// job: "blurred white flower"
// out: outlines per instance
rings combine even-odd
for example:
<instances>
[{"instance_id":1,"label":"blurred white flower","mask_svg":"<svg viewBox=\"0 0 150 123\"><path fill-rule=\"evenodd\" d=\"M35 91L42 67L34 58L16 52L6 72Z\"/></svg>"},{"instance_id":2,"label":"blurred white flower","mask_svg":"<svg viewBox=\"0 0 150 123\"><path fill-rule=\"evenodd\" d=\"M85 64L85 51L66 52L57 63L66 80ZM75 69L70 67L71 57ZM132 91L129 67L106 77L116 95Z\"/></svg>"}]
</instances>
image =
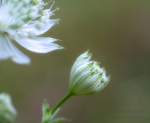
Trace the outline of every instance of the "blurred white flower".
<instances>
[{"instance_id":1,"label":"blurred white flower","mask_svg":"<svg viewBox=\"0 0 150 123\"><path fill-rule=\"evenodd\" d=\"M99 65L99 63L95 61L89 61L91 57L91 54L88 54L88 51L78 57L73 66L71 70L70 78L69 89L70 87L70 92L75 95L83 95L95 93L99 91L106 86L110 79L110 77L106 77L106 72L104 68L100 68Z\"/></svg>"},{"instance_id":2,"label":"blurred white flower","mask_svg":"<svg viewBox=\"0 0 150 123\"><path fill-rule=\"evenodd\" d=\"M15 109L12 104L10 96L7 94L4 93L0 94L0 123L13 123L16 117L17 113Z\"/></svg>"},{"instance_id":3,"label":"blurred white flower","mask_svg":"<svg viewBox=\"0 0 150 123\"><path fill-rule=\"evenodd\" d=\"M0 0L0 60L11 58L14 62L21 64L28 64L31 60L14 46L11 41L14 40L20 44L20 45L29 50L38 53L46 53L57 49L61 49L64 48L52 42L58 41L59 40L48 37L35 37L46 32L54 25L58 22L59 19L50 19L50 16L54 14L52 13L58 9L51 11L52 5L53 7L54 1L53 3L49 9L42 10L48 3L45 3L41 0Z\"/></svg>"}]
</instances>

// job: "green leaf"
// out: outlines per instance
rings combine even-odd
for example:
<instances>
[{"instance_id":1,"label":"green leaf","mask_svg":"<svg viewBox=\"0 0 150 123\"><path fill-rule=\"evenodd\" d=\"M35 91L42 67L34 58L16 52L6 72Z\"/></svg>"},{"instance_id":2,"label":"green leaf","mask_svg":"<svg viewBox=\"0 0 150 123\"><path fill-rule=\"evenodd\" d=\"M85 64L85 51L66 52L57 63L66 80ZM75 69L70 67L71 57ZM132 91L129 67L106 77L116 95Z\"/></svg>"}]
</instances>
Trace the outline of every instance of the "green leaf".
<instances>
[{"instance_id":1,"label":"green leaf","mask_svg":"<svg viewBox=\"0 0 150 123\"><path fill-rule=\"evenodd\" d=\"M50 116L50 109L48 107L45 111L45 116Z\"/></svg>"},{"instance_id":2,"label":"green leaf","mask_svg":"<svg viewBox=\"0 0 150 123\"><path fill-rule=\"evenodd\" d=\"M64 118L55 118L54 120L54 118L59 111L61 109L59 108L52 114L51 115L51 110L50 110L48 102L45 100L44 101L42 107L43 116L42 119L42 123L55 123L69 121L68 119Z\"/></svg>"},{"instance_id":3,"label":"green leaf","mask_svg":"<svg viewBox=\"0 0 150 123\"><path fill-rule=\"evenodd\" d=\"M51 119L51 111L50 111L48 102L45 100L44 101L42 107L43 116L42 119L42 123L48 123Z\"/></svg>"},{"instance_id":4,"label":"green leaf","mask_svg":"<svg viewBox=\"0 0 150 123\"><path fill-rule=\"evenodd\" d=\"M61 122L70 121L68 119L64 118L56 118L56 119L52 121L55 123Z\"/></svg>"},{"instance_id":5,"label":"green leaf","mask_svg":"<svg viewBox=\"0 0 150 123\"><path fill-rule=\"evenodd\" d=\"M48 108L49 110L49 105L47 101L48 100L44 100L42 107L43 116L45 114L45 110Z\"/></svg>"},{"instance_id":6,"label":"green leaf","mask_svg":"<svg viewBox=\"0 0 150 123\"><path fill-rule=\"evenodd\" d=\"M45 111L45 114L43 116L43 122L46 123L50 120L51 115L50 114L50 109L48 107Z\"/></svg>"},{"instance_id":7,"label":"green leaf","mask_svg":"<svg viewBox=\"0 0 150 123\"><path fill-rule=\"evenodd\" d=\"M60 109L59 107L53 114L52 117L52 119L56 116Z\"/></svg>"}]
</instances>

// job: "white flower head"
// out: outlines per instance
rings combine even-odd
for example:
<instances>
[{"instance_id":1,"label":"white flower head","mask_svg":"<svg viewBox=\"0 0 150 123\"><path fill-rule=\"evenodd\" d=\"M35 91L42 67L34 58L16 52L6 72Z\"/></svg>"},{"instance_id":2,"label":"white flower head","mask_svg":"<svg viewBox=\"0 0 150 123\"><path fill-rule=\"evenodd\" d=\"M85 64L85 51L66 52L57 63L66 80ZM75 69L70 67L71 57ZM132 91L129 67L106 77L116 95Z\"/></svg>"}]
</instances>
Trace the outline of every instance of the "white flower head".
<instances>
[{"instance_id":1,"label":"white flower head","mask_svg":"<svg viewBox=\"0 0 150 123\"><path fill-rule=\"evenodd\" d=\"M58 41L59 40L48 37L35 37L42 34L46 32L53 26L58 23L59 19L50 19L50 18L57 9L51 11L51 9L54 3L51 5L49 9L44 9L44 7L49 3L45 3L41 0L0 0L0 60L11 58L14 62L21 64L28 64L31 60L25 55L17 49L11 41L14 40L20 44L20 45L29 50L33 52L40 53L47 53L54 50L64 48L52 42Z\"/></svg>"},{"instance_id":2,"label":"white flower head","mask_svg":"<svg viewBox=\"0 0 150 123\"><path fill-rule=\"evenodd\" d=\"M87 51L79 56L75 62L71 70L70 78L69 89L70 87L70 92L75 95L83 95L95 93L99 91L106 86L110 79L110 77L106 77L106 72L104 68L100 68L99 65L99 63L95 61L89 61L92 55L87 53L89 52Z\"/></svg>"},{"instance_id":3,"label":"white flower head","mask_svg":"<svg viewBox=\"0 0 150 123\"><path fill-rule=\"evenodd\" d=\"M0 123L13 123L16 117L17 113L15 109L12 104L10 96L7 94L4 93L0 94Z\"/></svg>"}]
</instances>

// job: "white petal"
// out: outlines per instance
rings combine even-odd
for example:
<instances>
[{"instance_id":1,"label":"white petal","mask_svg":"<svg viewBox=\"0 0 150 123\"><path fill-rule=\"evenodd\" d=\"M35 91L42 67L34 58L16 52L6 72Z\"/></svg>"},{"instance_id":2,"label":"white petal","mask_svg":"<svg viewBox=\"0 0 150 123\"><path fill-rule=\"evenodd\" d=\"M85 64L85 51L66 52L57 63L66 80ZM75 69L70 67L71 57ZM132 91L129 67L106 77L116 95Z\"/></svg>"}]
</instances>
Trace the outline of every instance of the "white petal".
<instances>
[{"instance_id":1,"label":"white petal","mask_svg":"<svg viewBox=\"0 0 150 123\"><path fill-rule=\"evenodd\" d=\"M71 75L74 71L75 72L76 69L83 64L84 64L89 61L92 55L87 53L89 52L87 50L86 52L82 54L78 57L74 63L74 66L73 64L71 71Z\"/></svg>"},{"instance_id":2,"label":"white petal","mask_svg":"<svg viewBox=\"0 0 150 123\"><path fill-rule=\"evenodd\" d=\"M97 86L102 84L99 82L101 82L101 78L97 78L97 75L93 75L89 80L87 80L84 84L80 85L80 88L82 88L82 91L81 89L79 90L78 88L78 92L81 94L85 94L96 93L94 92L98 91L99 87Z\"/></svg>"},{"instance_id":3,"label":"white petal","mask_svg":"<svg viewBox=\"0 0 150 123\"><path fill-rule=\"evenodd\" d=\"M88 74L90 71L92 67L92 63L94 62L88 62L80 66L73 72L70 72L73 74L70 74L70 81L69 86L70 90L75 87L73 86L78 82L85 78L86 74Z\"/></svg>"},{"instance_id":4,"label":"white petal","mask_svg":"<svg viewBox=\"0 0 150 123\"><path fill-rule=\"evenodd\" d=\"M1 34L0 39L0 59L7 59L13 56L13 54L10 49L8 45L8 43L6 39L7 38L4 38Z\"/></svg>"},{"instance_id":5,"label":"white petal","mask_svg":"<svg viewBox=\"0 0 150 123\"><path fill-rule=\"evenodd\" d=\"M46 23L45 23L41 29L37 29L36 26L37 23L39 23L39 21L36 21L32 24L25 25L25 26L20 29L20 31L29 32L30 31L34 33L35 35L39 35L44 33L48 31L50 28L56 24L57 20L50 20Z\"/></svg>"},{"instance_id":6,"label":"white petal","mask_svg":"<svg viewBox=\"0 0 150 123\"><path fill-rule=\"evenodd\" d=\"M0 47L0 57L1 61L3 59L11 58L12 60L13 61L19 64L26 64L30 63L30 59L19 50L14 46L8 38L9 37L4 36L2 38L1 36Z\"/></svg>"},{"instance_id":7,"label":"white petal","mask_svg":"<svg viewBox=\"0 0 150 123\"><path fill-rule=\"evenodd\" d=\"M34 52L39 53L46 53L57 49L61 49L64 48L58 45L59 44L52 43L50 43L56 41L56 39L45 37L47 38L43 37L35 37L33 38L15 38L16 41L21 45L27 49Z\"/></svg>"}]
</instances>

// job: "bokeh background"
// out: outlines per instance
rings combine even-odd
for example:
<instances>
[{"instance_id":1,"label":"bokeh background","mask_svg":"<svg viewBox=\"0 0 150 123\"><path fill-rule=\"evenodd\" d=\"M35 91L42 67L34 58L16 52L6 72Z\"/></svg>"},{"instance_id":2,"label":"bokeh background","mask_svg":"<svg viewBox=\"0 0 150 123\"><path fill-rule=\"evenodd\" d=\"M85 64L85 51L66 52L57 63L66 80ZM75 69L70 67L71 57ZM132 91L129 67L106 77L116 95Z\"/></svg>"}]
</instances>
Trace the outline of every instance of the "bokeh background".
<instances>
[{"instance_id":1,"label":"bokeh background","mask_svg":"<svg viewBox=\"0 0 150 123\"><path fill-rule=\"evenodd\" d=\"M57 116L62 116L71 119L70 123L146 123L150 122L150 63L150 1L146 0L78 0L57 0L53 8L59 7L61 11L56 11L54 16L51 18L61 18L60 23L51 28L48 32L43 35L63 40L64 41L58 43L66 48L63 50L59 50L44 54L38 54L28 51L14 42L21 50L31 58L31 65L20 65L16 64L11 61L2 61L1 64L0 87L0 92L6 92L10 94L14 105L19 113L15 123L40 123L42 114L41 110L41 106L44 99L47 99L52 108L67 92L68 88L70 70L76 58L82 53L89 49L93 54L92 59L101 62L101 67L106 67L107 75L111 75L111 81L103 90L96 94L85 96L75 96L70 98L66 103L62 105L61 109Z\"/></svg>"}]
</instances>

